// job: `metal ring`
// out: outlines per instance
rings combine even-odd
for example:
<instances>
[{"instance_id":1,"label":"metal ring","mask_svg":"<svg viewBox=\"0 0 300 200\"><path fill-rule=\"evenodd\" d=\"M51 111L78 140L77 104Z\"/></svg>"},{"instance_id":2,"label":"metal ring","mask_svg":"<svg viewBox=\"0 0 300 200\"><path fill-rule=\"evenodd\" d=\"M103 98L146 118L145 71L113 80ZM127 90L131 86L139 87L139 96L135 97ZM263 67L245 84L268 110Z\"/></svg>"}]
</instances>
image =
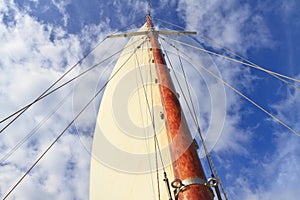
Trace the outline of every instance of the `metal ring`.
<instances>
[{"instance_id":1,"label":"metal ring","mask_svg":"<svg viewBox=\"0 0 300 200\"><path fill-rule=\"evenodd\" d=\"M206 186L211 187L217 187L218 183L218 180L215 178L209 178L207 181Z\"/></svg>"},{"instance_id":2,"label":"metal ring","mask_svg":"<svg viewBox=\"0 0 300 200\"><path fill-rule=\"evenodd\" d=\"M181 180L179 179L175 179L175 180L171 182L171 186L174 188L181 188L183 185Z\"/></svg>"}]
</instances>

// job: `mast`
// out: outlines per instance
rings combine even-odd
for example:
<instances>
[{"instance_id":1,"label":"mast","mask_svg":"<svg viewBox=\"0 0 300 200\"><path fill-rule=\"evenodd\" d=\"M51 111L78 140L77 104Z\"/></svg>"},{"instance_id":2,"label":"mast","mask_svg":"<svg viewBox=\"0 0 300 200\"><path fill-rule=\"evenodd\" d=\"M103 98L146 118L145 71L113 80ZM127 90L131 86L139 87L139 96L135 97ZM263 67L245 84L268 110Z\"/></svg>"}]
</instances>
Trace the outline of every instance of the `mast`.
<instances>
[{"instance_id":1,"label":"mast","mask_svg":"<svg viewBox=\"0 0 300 200\"><path fill-rule=\"evenodd\" d=\"M149 12L146 16L146 21L148 30L148 34L152 48L158 79L159 87L165 114L165 120L170 147L171 156L173 161L172 165L174 173L176 179L172 182L172 186L176 188L175 193L175 198L179 200L213 200L213 192L205 185L206 179L203 168L197 153L192 137L188 128L186 120L183 113L178 99L175 92L175 88L166 65L166 63L158 42L158 33L154 31L154 27Z\"/></svg>"}]
</instances>

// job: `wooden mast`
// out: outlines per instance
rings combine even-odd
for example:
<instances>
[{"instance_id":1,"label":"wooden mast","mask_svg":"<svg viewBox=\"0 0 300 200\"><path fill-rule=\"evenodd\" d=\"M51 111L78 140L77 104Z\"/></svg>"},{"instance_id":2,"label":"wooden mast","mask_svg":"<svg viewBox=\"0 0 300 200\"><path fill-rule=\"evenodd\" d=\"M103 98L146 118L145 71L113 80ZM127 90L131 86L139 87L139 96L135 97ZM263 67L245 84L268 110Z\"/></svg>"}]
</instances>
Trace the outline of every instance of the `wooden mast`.
<instances>
[{"instance_id":1,"label":"wooden mast","mask_svg":"<svg viewBox=\"0 0 300 200\"><path fill-rule=\"evenodd\" d=\"M205 186L203 181L206 179L195 145L191 142L193 140L187 125L186 120L182 112L181 107L175 92L175 88L170 76L169 71L166 66L166 63L159 45L157 37L157 32L154 31L154 27L151 20L150 14L146 14L146 19L148 31L148 34L152 48L155 63L158 76L159 87L165 114L166 125L170 144L170 150L173 161L172 165L175 177L178 181L174 182L173 185L177 185L179 189L177 195L178 200L213 200L213 194L209 188ZM182 188L181 183L189 186Z\"/></svg>"}]
</instances>

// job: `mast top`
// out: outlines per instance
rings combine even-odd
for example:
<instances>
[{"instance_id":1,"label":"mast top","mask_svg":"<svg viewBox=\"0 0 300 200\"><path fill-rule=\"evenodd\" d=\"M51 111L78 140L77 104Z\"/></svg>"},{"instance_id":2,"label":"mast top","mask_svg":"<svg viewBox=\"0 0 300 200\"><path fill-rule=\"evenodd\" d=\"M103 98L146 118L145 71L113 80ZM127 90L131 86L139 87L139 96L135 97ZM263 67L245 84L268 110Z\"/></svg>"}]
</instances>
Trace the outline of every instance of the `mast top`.
<instances>
[{"instance_id":1,"label":"mast top","mask_svg":"<svg viewBox=\"0 0 300 200\"><path fill-rule=\"evenodd\" d=\"M152 7L150 1L151 0L147 1L148 2L147 7L147 14L151 15L150 14L150 11Z\"/></svg>"},{"instance_id":2,"label":"mast top","mask_svg":"<svg viewBox=\"0 0 300 200\"><path fill-rule=\"evenodd\" d=\"M154 32L155 34L166 35L174 35L191 34L196 34L196 32L192 31L180 31L166 30L158 31L154 30L154 26L151 19L150 13L147 13L146 16L146 26L148 30L146 31L130 32L118 34L110 35L107 36L107 38L124 37L128 37L128 36L132 37L133 36L146 35L150 32Z\"/></svg>"}]
</instances>

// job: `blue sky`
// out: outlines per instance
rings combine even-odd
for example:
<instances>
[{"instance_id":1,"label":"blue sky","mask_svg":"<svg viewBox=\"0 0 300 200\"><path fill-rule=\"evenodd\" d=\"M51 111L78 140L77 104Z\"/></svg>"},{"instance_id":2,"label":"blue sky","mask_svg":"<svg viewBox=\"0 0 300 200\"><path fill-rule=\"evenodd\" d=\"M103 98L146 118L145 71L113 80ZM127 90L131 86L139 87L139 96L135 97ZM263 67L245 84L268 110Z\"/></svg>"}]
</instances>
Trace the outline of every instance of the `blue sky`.
<instances>
[{"instance_id":1,"label":"blue sky","mask_svg":"<svg viewBox=\"0 0 300 200\"><path fill-rule=\"evenodd\" d=\"M36 97L65 71L67 67L71 66L91 48L108 34L136 21L136 26L142 25L147 3L143 1L107 1L97 0L83 1L77 0L57 1L27 0L8 0L0 3L0 113L1 119L29 102ZM188 1L178 0L152 1L152 15L156 24L163 27L157 19L162 19L186 27L214 40L262 67L300 79L299 57L300 49L300 3L296 0L257 1L217 0L192 0ZM226 87L226 116L223 129L216 138L207 136L213 157L230 199L295 199L300 193L297 188L300 171L300 138L296 136L253 106ZM91 134L74 134L75 130L71 129L31 173L14 192L11 199L38 199L42 196L46 199L87 199L89 180L89 150L91 146ZM65 103L61 105L56 113L13 155L0 165L0 194L1 198L72 118L77 108L76 100L68 95L74 86L70 86L31 109L11 127L0 134L0 154L1 158L23 138L65 98ZM213 58L224 80L233 85L255 101L298 131L300 116L299 91L262 72L219 59ZM203 116L210 113L208 99L201 104ZM83 119L92 122L97 102L91 110L93 115L84 115ZM203 127L214 126L218 121L207 122L202 118ZM202 42L203 46L220 51L210 43ZM99 76L94 73L89 80L97 80ZM90 132L90 126L82 124L86 132ZM92 83L85 79L87 89ZM101 75L109 72L99 71Z\"/></svg>"}]
</instances>

